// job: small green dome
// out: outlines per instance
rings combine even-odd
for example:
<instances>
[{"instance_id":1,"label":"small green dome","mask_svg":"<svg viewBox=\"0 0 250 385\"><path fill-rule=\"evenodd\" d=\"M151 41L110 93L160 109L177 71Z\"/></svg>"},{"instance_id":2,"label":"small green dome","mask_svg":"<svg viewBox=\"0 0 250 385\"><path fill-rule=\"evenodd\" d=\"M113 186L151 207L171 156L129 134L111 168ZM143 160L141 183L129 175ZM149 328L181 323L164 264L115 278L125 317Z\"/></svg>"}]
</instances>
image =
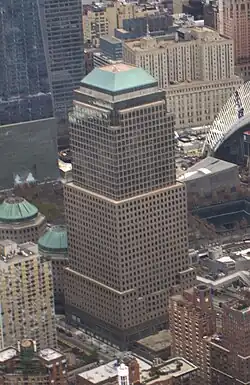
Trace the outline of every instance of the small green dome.
<instances>
[{"instance_id":1,"label":"small green dome","mask_svg":"<svg viewBox=\"0 0 250 385\"><path fill-rule=\"evenodd\" d=\"M66 227L64 226L53 226L46 231L44 235L39 238L38 242L38 246L40 251L49 252L59 253L60 252L66 252L68 247L67 238L67 234Z\"/></svg>"},{"instance_id":2,"label":"small green dome","mask_svg":"<svg viewBox=\"0 0 250 385\"><path fill-rule=\"evenodd\" d=\"M6 198L0 205L0 222L19 222L23 221L30 220L36 217L38 213L38 209L32 204L27 201L23 198L19 197L9 197L11 198Z\"/></svg>"}]
</instances>

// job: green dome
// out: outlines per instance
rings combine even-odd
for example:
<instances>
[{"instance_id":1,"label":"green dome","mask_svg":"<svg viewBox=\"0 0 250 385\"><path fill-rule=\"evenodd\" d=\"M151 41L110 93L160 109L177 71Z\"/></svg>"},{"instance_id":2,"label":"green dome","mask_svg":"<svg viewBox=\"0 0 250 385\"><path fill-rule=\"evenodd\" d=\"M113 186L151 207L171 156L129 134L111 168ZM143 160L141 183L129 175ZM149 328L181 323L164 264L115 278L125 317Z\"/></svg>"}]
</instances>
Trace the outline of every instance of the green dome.
<instances>
[{"instance_id":1,"label":"green dome","mask_svg":"<svg viewBox=\"0 0 250 385\"><path fill-rule=\"evenodd\" d=\"M39 250L46 252L52 252L57 253L62 252L66 252L67 250L68 245L67 240L67 234L66 227L62 226L53 226L46 231L44 235L39 238L38 243Z\"/></svg>"},{"instance_id":2,"label":"green dome","mask_svg":"<svg viewBox=\"0 0 250 385\"><path fill-rule=\"evenodd\" d=\"M32 219L36 217L38 213L38 209L33 205L27 201L23 198L19 197L12 197L5 199L0 205L0 222L17 222L24 221Z\"/></svg>"}]
</instances>

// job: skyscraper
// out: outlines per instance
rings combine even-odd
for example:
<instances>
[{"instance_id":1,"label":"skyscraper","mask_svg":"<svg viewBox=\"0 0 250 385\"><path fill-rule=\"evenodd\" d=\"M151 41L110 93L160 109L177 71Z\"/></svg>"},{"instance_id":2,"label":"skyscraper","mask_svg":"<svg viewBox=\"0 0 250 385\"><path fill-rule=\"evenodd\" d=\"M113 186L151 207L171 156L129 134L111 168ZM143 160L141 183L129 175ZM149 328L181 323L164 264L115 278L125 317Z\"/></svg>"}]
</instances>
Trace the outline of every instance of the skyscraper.
<instances>
[{"instance_id":1,"label":"skyscraper","mask_svg":"<svg viewBox=\"0 0 250 385\"><path fill-rule=\"evenodd\" d=\"M74 108L70 118L71 126L71 147L73 159L73 182L65 185L65 206L68 229L69 249L69 266L66 270L66 281L65 296L67 317L71 320L83 324L87 328L124 347L130 342L166 325L167 300L172 288L179 286L185 288L192 286L194 275L193 269L189 267L186 196L185 185L176 182L174 131L174 119L166 104L164 91L159 90L155 79L142 69L123 64L95 69L82 80L80 89L75 91Z\"/></svg>"},{"instance_id":2,"label":"skyscraper","mask_svg":"<svg viewBox=\"0 0 250 385\"><path fill-rule=\"evenodd\" d=\"M46 60L37 2L32 0L24 1L12 0L14 1L0 0L0 7L0 86L0 121L1 125L24 122L34 120L49 118L53 116L52 102L50 93Z\"/></svg>"},{"instance_id":3,"label":"skyscraper","mask_svg":"<svg viewBox=\"0 0 250 385\"><path fill-rule=\"evenodd\" d=\"M0 161L8 166L1 175L0 182L0 189L12 187L15 175L32 173L34 179L41 180L45 177L56 178L57 174L56 161L56 125L53 115L53 109L48 76L44 35L41 26L37 1L29 0L23 1L15 0L11 1L5 0L0 0L0 140L1 144L0 153Z\"/></svg>"},{"instance_id":4,"label":"skyscraper","mask_svg":"<svg viewBox=\"0 0 250 385\"><path fill-rule=\"evenodd\" d=\"M73 90L77 87L84 74L84 50L83 41L82 18L82 7L81 0L38 0L40 5L41 15L45 30L48 53L48 60L50 71L50 76L54 109L55 115L59 122L59 137L63 136L68 130L68 112L72 105L73 97Z\"/></svg>"}]
</instances>

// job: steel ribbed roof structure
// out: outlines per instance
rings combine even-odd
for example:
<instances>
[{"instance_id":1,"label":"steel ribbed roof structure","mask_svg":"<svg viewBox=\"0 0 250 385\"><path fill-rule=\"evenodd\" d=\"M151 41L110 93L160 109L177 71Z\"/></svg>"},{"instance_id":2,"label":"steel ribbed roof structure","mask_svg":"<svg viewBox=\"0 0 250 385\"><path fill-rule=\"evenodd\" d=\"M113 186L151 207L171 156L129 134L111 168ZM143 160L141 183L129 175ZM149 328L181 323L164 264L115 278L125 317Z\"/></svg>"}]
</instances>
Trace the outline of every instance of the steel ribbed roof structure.
<instances>
[{"instance_id":1,"label":"steel ribbed roof structure","mask_svg":"<svg viewBox=\"0 0 250 385\"><path fill-rule=\"evenodd\" d=\"M232 135L245 126L250 123L250 81L242 85L237 91L244 111L244 116L240 117L238 116L239 107L236 101L236 95L234 94L232 95L220 111L213 123L210 127L205 140L203 148L203 153L209 152L214 154L225 141L229 139Z\"/></svg>"}]
</instances>

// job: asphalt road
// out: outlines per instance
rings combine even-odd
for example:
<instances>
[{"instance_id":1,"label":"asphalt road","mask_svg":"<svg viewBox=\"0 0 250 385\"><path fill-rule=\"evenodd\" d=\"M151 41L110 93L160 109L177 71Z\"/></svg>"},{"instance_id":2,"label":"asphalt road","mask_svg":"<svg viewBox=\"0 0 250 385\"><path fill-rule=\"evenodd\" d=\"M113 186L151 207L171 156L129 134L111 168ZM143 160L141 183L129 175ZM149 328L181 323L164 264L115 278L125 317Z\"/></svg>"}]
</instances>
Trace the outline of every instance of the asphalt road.
<instances>
[{"instance_id":1,"label":"asphalt road","mask_svg":"<svg viewBox=\"0 0 250 385\"><path fill-rule=\"evenodd\" d=\"M69 343L70 348L71 347L77 347L81 349L87 353L91 353L96 347L95 346L90 344L85 341L82 341L79 337L75 336L70 337L63 333L57 332L58 338L62 343L66 342ZM106 353L102 352L98 349L97 348L99 358L105 362L110 362L108 361L114 360L114 353L108 352Z\"/></svg>"}]
</instances>

